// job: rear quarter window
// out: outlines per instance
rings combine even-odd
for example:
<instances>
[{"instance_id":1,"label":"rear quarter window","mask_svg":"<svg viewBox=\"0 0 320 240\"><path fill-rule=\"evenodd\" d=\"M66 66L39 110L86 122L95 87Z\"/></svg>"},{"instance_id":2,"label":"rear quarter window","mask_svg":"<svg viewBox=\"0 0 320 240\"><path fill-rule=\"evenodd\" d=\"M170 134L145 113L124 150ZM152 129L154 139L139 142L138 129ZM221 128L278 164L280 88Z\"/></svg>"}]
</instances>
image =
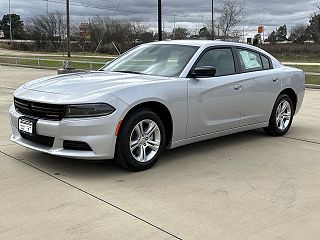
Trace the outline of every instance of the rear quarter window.
<instances>
[{"instance_id":1,"label":"rear quarter window","mask_svg":"<svg viewBox=\"0 0 320 240\"><path fill-rule=\"evenodd\" d=\"M264 69L271 69L271 65L269 59L266 57L262 55L261 56L262 64Z\"/></svg>"}]
</instances>

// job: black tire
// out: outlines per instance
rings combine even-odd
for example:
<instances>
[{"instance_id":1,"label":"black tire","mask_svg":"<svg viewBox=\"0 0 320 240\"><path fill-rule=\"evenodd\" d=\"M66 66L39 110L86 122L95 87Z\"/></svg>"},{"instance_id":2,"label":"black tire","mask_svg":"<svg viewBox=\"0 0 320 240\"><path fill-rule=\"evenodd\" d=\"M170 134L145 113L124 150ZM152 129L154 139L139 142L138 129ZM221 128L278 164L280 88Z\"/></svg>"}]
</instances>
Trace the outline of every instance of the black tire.
<instances>
[{"instance_id":1,"label":"black tire","mask_svg":"<svg viewBox=\"0 0 320 240\"><path fill-rule=\"evenodd\" d=\"M163 124L159 116L151 110L147 109L139 109L126 117L120 128L117 139L115 155L115 159L116 163L122 167L132 171L142 171L150 168L156 163L164 149L165 145L165 129ZM151 120L156 123L160 131L161 140L160 141L160 145L156 154L149 160L145 162L140 162L136 160L130 150L130 140L131 134L133 130L138 123L144 120Z\"/></svg>"},{"instance_id":2,"label":"black tire","mask_svg":"<svg viewBox=\"0 0 320 240\"><path fill-rule=\"evenodd\" d=\"M294 112L294 107L291 99L288 95L284 94L280 94L282 95L279 95L276 101L271 114L268 127L264 128L264 130L268 135L273 136L282 136L286 134L290 128L292 123ZM281 130L277 125L276 119L277 117L276 115L277 109L279 105L283 100L285 100L289 103L291 110L291 115L288 126L285 129Z\"/></svg>"}]
</instances>

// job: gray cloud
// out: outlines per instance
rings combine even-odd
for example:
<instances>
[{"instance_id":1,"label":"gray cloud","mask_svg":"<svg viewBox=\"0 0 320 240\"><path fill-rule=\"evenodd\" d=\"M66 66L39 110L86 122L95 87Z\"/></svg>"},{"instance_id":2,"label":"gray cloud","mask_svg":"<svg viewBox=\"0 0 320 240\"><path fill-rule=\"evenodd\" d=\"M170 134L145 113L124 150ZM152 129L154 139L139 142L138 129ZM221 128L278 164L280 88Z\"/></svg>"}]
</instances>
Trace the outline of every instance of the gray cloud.
<instances>
[{"instance_id":1,"label":"gray cloud","mask_svg":"<svg viewBox=\"0 0 320 240\"><path fill-rule=\"evenodd\" d=\"M311 12L315 10L313 6L314 0L247 0L247 13L248 17L243 25L251 25L256 26L262 21L265 27L267 33L273 30L279 25L286 24L290 27L297 24L306 24L310 16ZM89 18L97 15L126 18L138 18L146 22L152 29L156 29L157 11L157 0L121 0L117 11L112 10L118 6L119 0L106 1L104 0L96 0L92 1L84 0L71 0L71 8L72 18L74 22L88 21ZM177 26L184 26L192 28L197 28L201 27L204 21L209 21L211 14L211 0L163 0L164 25L166 30L171 30L173 26L174 14ZM27 21L30 17L42 14L46 14L46 1L40 0L11 0L11 12L22 15L23 20ZM65 0L49 0L49 11L59 10L64 11L64 4ZM0 17L8 12L8 0L0 0Z\"/></svg>"}]
</instances>

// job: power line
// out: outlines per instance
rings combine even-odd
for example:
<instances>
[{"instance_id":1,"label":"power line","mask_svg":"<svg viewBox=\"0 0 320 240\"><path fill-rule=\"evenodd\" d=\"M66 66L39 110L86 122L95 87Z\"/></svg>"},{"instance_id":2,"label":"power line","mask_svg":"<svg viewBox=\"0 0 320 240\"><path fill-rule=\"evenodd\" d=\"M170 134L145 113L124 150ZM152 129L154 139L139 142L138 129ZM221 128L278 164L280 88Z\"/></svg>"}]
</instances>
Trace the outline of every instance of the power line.
<instances>
[{"instance_id":1,"label":"power line","mask_svg":"<svg viewBox=\"0 0 320 240\"><path fill-rule=\"evenodd\" d=\"M102 10L105 10L114 11L114 13L118 12L129 13L141 14L148 15L155 15L158 13L156 12L148 12L133 10L123 9L119 9L119 3L117 7L112 7L101 5L92 4L75 2L71 2L70 5L78 7L84 7ZM264 13L275 14L292 14L290 13L289 13L284 10L277 10L271 9L273 10L266 8L247 7L245 8L252 11L256 11ZM63 4L64 6L65 2L64 1L56 0L40 0L58 4ZM199 16L180 16L176 15L177 18L198 18L199 20ZM173 17L175 15L172 13L162 13L163 16L169 16ZM212 19L212 15L211 17L207 16L209 17L201 17L207 19Z\"/></svg>"},{"instance_id":2,"label":"power line","mask_svg":"<svg viewBox=\"0 0 320 240\"><path fill-rule=\"evenodd\" d=\"M100 5L83 3L73 2L69 5L81 7L86 7L96 9L108 10L118 12L129 13L146 14L157 14L157 12L146 12L133 10L119 9L117 8ZM46 0L52 3L63 4L64 6L65 2L64 1L54 0ZM169 14L163 14L166 15L171 15ZM45 0L40 0L43 1L47 1Z\"/></svg>"},{"instance_id":3,"label":"power line","mask_svg":"<svg viewBox=\"0 0 320 240\"><path fill-rule=\"evenodd\" d=\"M114 12L114 16L115 15L121 3L121 0L119 0L115 10Z\"/></svg>"}]
</instances>

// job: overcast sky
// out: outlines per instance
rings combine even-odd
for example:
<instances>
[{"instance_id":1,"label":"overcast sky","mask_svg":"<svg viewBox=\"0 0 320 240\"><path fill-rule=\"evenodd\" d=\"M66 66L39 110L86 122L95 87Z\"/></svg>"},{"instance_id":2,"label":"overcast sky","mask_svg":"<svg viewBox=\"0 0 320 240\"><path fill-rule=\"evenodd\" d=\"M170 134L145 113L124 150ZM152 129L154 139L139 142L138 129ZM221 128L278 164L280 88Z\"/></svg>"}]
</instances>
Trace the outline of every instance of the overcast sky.
<instances>
[{"instance_id":1,"label":"overcast sky","mask_svg":"<svg viewBox=\"0 0 320 240\"><path fill-rule=\"evenodd\" d=\"M292 25L301 24L307 24L311 13L316 9L312 6L315 0L247 0L247 13L248 17L243 25L251 25L258 26L261 20L265 26L266 35L280 25L287 24L289 29ZM102 16L110 16L130 18L138 18L148 23L149 27L155 30L157 18L157 0L84 0L70 0L72 19L75 22L85 22L91 17L99 15ZM176 27L200 28L204 21L209 21L211 14L211 0L163 0L163 13L164 27L166 31L171 31L173 26L174 14L176 17ZM47 4L46 0L11 0L11 12L20 14L23 20L27 21L30 17L42 14L46 14ZM49 0L48 5L49 11L59 10L64 11L64 6L65 0ZM8 12L8 4L9 0L0 0L0 17ZM113 10L118 8L118 11Z\"/></svg>"}]
</instances>

